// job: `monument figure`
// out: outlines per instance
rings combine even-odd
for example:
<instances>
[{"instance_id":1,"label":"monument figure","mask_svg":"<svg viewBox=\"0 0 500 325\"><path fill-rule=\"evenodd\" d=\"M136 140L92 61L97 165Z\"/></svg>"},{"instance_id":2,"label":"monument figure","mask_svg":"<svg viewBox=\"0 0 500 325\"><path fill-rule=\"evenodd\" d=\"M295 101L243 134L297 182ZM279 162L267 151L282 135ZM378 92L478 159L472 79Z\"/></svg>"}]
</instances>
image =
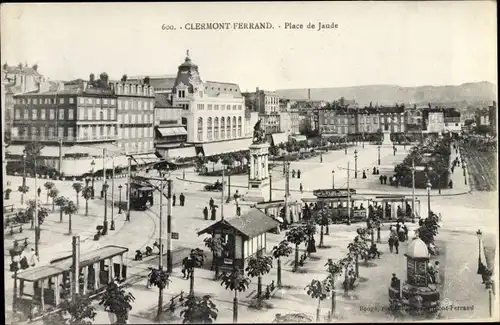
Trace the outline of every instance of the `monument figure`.
<instances>
[{"instance_id":1,"label":"monument figure","mask_svg":"<svg viewBox=\"0 0 500 325\"><path fill-rule=\"evenodd\" d=\"M265 135L263 128L262 130L261 124L262 120L260 118L257 123L254 125L253 140L252 144L259 144L264 143L266 142L265 138L264 134Z\"/></svg>"}]
</instances>

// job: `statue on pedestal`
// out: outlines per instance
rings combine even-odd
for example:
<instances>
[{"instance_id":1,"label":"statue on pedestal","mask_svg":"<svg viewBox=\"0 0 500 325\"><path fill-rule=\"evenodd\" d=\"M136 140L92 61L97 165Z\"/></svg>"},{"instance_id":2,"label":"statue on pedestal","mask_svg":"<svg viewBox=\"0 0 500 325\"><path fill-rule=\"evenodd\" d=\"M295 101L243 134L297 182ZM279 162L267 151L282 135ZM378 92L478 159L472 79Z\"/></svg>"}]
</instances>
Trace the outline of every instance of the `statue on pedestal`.
<instances>
[{"instance_id":1,"label":"statue on pedestal","mask_svg":"<svg viewBox=\"0 0 500 325\"><path fill-rule=\"evenodd\" d=\"M252 144L261 144L266 142L265 137L265 133L261 126L261 124L262 120L260 118L257 123L254 125L253 140Z\"/></svg>"}]
</instances>

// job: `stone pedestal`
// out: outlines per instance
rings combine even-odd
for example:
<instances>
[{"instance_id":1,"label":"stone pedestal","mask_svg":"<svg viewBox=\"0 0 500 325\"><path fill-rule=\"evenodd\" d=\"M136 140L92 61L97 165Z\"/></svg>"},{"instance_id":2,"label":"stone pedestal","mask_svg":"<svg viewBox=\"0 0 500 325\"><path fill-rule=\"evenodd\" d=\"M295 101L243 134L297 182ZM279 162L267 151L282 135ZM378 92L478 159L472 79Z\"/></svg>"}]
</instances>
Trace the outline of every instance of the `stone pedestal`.
<instances>
[{"instance_id":1,"label":"stone pedestal","mask_svg":"<svg viewBox=\"0 0 500 325\"><path fill-rule=\"evenodd\" d=\"M269 157L269 144L265 143L260 143L258 144L252 144L249 146L250 152L250 159L249 163L250 167L250 172L248 182L248 192L244 196L242 200L254 202L261 202L265 201L268 194L269 176L269 171L268 167Z\"/></svg>"},{"instance_id":2,"label":"stone pedestal","mask_svg":"<svg viewBox=\"0 0 500 325\"><path fill-rule=\"evenodd\" d=\"M382 146L393 146L393 144L390 138L391 132L389 131L383 131L383 137Z\"/></svg>"}]
</instances>

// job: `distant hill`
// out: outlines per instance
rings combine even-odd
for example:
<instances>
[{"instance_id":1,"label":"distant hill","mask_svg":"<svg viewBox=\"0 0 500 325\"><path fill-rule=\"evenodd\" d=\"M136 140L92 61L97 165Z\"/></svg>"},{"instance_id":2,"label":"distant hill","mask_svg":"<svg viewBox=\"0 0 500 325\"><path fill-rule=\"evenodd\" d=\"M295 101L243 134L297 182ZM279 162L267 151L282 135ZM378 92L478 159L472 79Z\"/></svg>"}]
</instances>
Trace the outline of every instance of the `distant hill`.
<instances>
[{"instance_id":1,"label":"distant hill","mask_svg":"<svg viewBox=\"0 0 500 325\"><path fill-rule=\"evenodd\" d=\"M444 106L454 106L458 108L465 108L470 105L479 106L491 105L492 101L496 100L497 94L496 85L489 82L483 81L484 82L466 83L456 86L431 86L409 87L402 87L395 85L376 85L330 88L310 88L311 100L322 100L329 101L338 100L341 96L348 100L355 99L361 107L370 103L388 106L397 103L424 105L431 104L440 104ZM308 89L280 89L276 91L282 97L293 99L308 99Z\"/></svg>"}]
</instances>

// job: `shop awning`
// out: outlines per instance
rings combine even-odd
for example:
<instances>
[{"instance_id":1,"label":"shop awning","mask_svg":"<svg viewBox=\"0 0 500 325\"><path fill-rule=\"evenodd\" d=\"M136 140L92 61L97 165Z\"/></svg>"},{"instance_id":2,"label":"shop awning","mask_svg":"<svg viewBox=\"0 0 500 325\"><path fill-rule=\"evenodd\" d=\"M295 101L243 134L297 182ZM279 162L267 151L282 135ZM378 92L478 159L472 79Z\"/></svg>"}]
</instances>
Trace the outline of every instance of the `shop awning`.
<instances>
[{"instance_id":1,"label":"shop awning","mask_svg":"<svg viewBox=\"0 0 500 325\"><path fill-rule=\"evenodd\" d=\"M163 128L158 128L158 132L160 133L162 137L173 136L183 135L187 135L187 132L185 128L183 127L161 127Z\"/></svg>"},{"instance_id":2,"label":"shop awning","mask_svg":"<svg viewBox=\"0 0 500 325\"><path fill-rule=\"evenodd\" d=\"M154 163L160 161L160 158L157 157L156 154L144 154L140 155L132 155L133 161L134 159L137 163L138 164L149 164Z\"/></svg>"},{"instance_id":3,"label":"shop awning","mask_svg":"<svg viewBox=\"0 0 500 325\"><path fill-rule=\"evenodd\" d=\"M206 157L211 156L219 154L226 153L235 152L243 150L249 150L249 146L253 143L251 138L242 139L223 141L215 142L203 144L204 152Z\"/></svg>"},{"instance_id":4,"label":"shop awning","mask_svg":"<svg viewBox=\"0 0 500 325\"><path fill-rule=\"evenodd\" d=\"M186 147L174 148L166 150L166 156L165 158L175 159L184 158L196 157L196 151L194 146L189 146L191 147Z\"/></svg>"},{"instance_id":5,"label":"shop awning","mask_svg":"<svg viewBox=\"0 0 500 325\"><path fill-rule=\"evenodd\" d=\"M59 157L59 147L57 146L46 146L42 148L40 156L43 157ZM18 156L22 156L25 149L25 145L10 145L10 146L6 148L6 154L9 155ZM62 151L64 155L64 152L65 148L63 148Z\"/></svg>"},{"instance_id":6,"label":"shop awning","mask_svg":"<svg viewBox=\"0 0 500 325\"><path fill-rule=\"evenodd\" d=\"M282 143L287 143L288 141L288 135L285 133L276 133L272 134L274 145L278 145Z\"/></svg>"}]
</instances>

